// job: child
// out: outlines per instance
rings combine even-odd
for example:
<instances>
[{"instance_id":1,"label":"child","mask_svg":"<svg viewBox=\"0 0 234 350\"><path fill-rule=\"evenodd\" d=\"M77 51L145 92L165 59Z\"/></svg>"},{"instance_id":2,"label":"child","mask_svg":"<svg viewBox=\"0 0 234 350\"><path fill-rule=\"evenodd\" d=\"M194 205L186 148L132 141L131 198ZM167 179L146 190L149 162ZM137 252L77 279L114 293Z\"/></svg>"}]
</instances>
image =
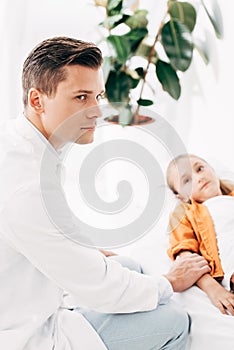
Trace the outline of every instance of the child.
<instances>
[{"instance_id":1,"label":"child","mask_svg":"<svg viewBox=\"0 0 234 350\"><path fill-rule=\"evenodd\" d=\"M199 279L196 284L206 293L214 305L224 314L229 313L234 316L234 288L233 288L234 276L234 184L226 181L220 181L212 167L203 159L194 155L183 154L171 161L167 170L167 182L169 187L181 202L175 209L170 218L170 247L168 251L169 256L173 259L179 256L195 253L201 254L209 263L211 270L210 274L206 274ZM231 291L229 291L223 287L228 288L230 284ZM223 279L223 286L220 283Z\"/></svg>"}]
</instances>

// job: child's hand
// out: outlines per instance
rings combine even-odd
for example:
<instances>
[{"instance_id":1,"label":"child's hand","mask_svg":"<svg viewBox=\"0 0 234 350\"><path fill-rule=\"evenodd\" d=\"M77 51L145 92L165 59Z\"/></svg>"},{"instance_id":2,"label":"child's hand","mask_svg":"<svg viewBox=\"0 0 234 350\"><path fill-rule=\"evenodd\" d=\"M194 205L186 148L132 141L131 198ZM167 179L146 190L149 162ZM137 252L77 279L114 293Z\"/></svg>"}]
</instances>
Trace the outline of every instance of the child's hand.
<instances>
[{"instance_id":1,"label":"child's hand","mask_svg":"<svg viewBox=\"0 0 234 350\"><path fill-rule=\"evenodd\" d=\"M234 294L229 291L228 291L221 285L217 283L217 284L212 286L211 290L207 291L207 295L208 295L212 303L224 314L230 314L234 317Z\"/></svg>"}]
</instances>

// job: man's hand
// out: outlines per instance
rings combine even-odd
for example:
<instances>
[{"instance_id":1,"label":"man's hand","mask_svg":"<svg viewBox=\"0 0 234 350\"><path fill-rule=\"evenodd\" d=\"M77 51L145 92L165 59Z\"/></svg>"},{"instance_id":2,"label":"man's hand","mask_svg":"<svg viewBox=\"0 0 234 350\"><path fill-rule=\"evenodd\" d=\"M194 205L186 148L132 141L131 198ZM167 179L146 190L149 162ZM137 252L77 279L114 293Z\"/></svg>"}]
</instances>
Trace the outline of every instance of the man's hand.
<instances>
[{"instance_id":1,"label":"man's hand","mask_svg":"<svg viewBox=\"0 0 234 350\"><path fill-rule=\"evenodd\" d=\"M185 290L195 284L198 279L205 274L210 272L210 268L206 260L201 256L197 254L191 254L187 256L180 257L175 261L172 267L167 274L163 275L168 279L172 286L174 292L181 292Z\"/></svg>"}]
</instances>

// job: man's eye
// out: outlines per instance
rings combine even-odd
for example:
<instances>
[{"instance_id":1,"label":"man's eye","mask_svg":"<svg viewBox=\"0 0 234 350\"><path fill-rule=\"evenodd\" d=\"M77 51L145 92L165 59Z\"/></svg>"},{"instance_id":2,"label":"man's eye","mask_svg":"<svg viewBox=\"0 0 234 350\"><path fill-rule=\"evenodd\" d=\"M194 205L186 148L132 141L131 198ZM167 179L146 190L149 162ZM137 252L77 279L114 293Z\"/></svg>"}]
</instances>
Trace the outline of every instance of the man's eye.
<instances>
[{"instance_id":1,"label":"man's eye","mask_svg":"<svg viewBox=\"0 0 234 350\"><path fill-rule=\"evenodd\" d=\"M87 99L87 95L80 95L76 97L78 100L85 101Z\"/></svg>"},{"instance_id":2,"label":"man's eye","mask_svg":"<svg viewBox=\"0 0 234 350\"><path fill-rule=\"evenodd\" d=\"M204 168L204 166L199 166L198 168L198 172L203 170Z\"/></svg>"},{"instance_id":3,"label":"man's eye","mask_svg":"<svg viewBox=\"0 0 234 350\"><path fill-rule=\"evenodd\" d=\"M99 96L98 94L96 98L98 102L99 101L103 99L104 99L105 95L104 97L104 94L100 94Z\"/></svg>"}]
</instances>

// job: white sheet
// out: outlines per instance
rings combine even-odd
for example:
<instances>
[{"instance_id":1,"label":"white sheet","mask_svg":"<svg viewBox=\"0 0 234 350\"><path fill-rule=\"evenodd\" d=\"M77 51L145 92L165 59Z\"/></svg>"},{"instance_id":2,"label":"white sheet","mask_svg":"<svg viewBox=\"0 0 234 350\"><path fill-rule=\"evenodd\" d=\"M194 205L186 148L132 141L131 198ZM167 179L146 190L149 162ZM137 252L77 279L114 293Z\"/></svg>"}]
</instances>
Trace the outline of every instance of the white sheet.
<instances>
[{"instance_id":1,"label":"white sheet","mask_svg":"<svg viewBox=\"0 0 234 350\"><path fill-rule=\"evenodd\" d=\"M204 292L195 286L182 293L175 293L173 298L185 308L189 314L192 320L191 330L188 344L186 350L206 350L210 349L215 350L234 350L234 316L222 315L218 309L212 304ZM166 205L163 216L151 232L136 242L126 247L116 250L120 254L130 255L141 263L145 273L152 275L159 273L166 273L172 263L168 257L166 252L168 245L168 231L167 226L169 213L176 203L171 199L170 204Z\"/></svg>"},{"instance_id":2,"label":"white sheet","mask_svg":"<svg viewBox=\"0 0 234 350\"><path fill-rule=\"evenodd\" d=\"M213 221L215 229L217 241L219 249L219 254L221 261L222 267L225 274L222 282L225 287L229 289L230 280L231 276L234 271L234 215L233 217L234 209L234 197L230 196L216 196L205 201L204 204L208 209Z\"/></svg>"}]
</instances>

